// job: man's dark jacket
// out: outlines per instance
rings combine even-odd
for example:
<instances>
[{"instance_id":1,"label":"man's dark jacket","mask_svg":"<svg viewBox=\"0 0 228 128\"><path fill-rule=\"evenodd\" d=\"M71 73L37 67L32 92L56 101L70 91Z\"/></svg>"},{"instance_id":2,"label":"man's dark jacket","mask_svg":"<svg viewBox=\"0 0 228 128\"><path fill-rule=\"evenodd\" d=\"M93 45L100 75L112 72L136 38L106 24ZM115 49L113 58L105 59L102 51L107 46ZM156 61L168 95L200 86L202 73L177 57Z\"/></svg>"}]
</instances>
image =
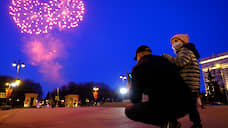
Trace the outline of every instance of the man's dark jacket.
<instances>
[{"instance_id":1,"label":"man's dark jacket","mask_svg":"<svg viewBox=\"0 0 228 128\"><path fill-rule=\"evenodd\" d=\"M132 86L130 90L130 98L131 102L136 103L140 103L142 99L142 93L150 95L149 96L149 104L154 106L153 107L153 108L157 108L157 111L161 111L168 114L178 114L175 116L180 116L181 113L184 116L189 111L189 107L192 105L191 92L189 88L185 83L178 72L178 71L175 65L171 63L166 59L160 56L150 55L146 55L141 58L141 59L133 69L132 72Z\"/></svg>"}]
</instances>

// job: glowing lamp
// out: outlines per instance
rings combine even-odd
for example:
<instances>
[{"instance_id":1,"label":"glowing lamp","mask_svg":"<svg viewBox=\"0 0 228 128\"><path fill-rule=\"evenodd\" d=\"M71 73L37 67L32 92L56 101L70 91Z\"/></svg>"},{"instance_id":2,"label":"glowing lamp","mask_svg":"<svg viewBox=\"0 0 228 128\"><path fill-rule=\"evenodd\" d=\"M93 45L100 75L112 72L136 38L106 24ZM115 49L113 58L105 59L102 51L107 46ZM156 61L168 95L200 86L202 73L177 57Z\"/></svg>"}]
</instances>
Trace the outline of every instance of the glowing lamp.
<instances>
[{"instance_id":1,"label":"glowing lamp","mask_svg":"<svg viewBox=\"0 0 228 128\"><path fill-rule=\"evenodd\" d=\"M7 83L4 84L7 86L9 86L11 84L7 82Z\"/></svg>"},{"instance_id":2,"label":"glowing lamp","mask_svg":"<svg viewBox=\"0 0 228 128\"><path fill-rule=\"evenodd\" d=\"M120 91L120 93L124 95L125 94L129 91L128 90L127 88L121 88Z\"/></svg>"},{"instance_id":3,"label":"glowing lamp","mask_svg":"<svg viewBox=\"0 0 228 128\"><path fill-rule=\"evenodd\" d=\"M16 87L17 86L16 83L11 83L12 88L13 87Z\"/></svg>"},{"instance_id":4,"label":"glowing lamp","mask_svg":"<svg viewBox=\"0 0 228 128\"><path fill-rule=\"evenodd\" d=\"M24 68L25 66L24 62L23 64L22 62L21 67Z\"/></svg>"},{"instance_id":5,"label":"glowing lamp","mask_svg":"<svg viewBox=\"0 0 228 128\"><path fill-rule=\"evenodd\" d=\"M97 92L95 91L99 91L99 88L98 87L94 87L93 90L93 91Z\"/></svg>"},{"instance_id":6,"label":"glowing lamp","mask_svg":"<svg viewBox=\"0 0 228 128\"><path fill-rule=\"evenodd\" d=\"M11 65L14 67L18 66L17 65L15 62Z\"/></svg>"},{"instance_id":7,"label":"glowing lamp","mask_svg":"<svg viewBox=\"0 0 228 128\"><path fill-rule=\"evenodd\" d=\"M16 80L15 85L18 85L16 86L20 85L21 81L20 80Z\"/></svg>"}]
</instances>

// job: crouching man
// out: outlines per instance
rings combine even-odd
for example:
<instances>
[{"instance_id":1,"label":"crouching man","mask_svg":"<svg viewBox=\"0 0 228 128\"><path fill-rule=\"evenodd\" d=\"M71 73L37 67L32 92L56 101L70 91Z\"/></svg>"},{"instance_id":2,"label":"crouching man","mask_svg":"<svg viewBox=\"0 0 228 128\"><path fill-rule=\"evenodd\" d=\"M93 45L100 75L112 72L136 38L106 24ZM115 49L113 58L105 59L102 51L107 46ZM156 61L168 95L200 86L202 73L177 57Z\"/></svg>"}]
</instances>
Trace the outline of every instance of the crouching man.
<instances>
[{"instance_id":1,"label":"crouching man","mask_svg":"<svg viewBox=\"0 0 228 128\"><path fill-rule=\"evenodd\" d=\"M130 99L133 104L126 107L125 113L128 118L132 120L150 124L161 126L161 128L178 128L182 125L176 120L179 118L184 116L188 113L191 106L193 102L191 96L191 91L185 83L179 74L177 69L175 65L174 65L164 58L160 56L152 55L152 52L150 48L146 46L140 46L137 50L135 60L137 60L137 64L132 70L132 84L130 88ZM149 100L145 102L141 102L142 100L142 94L148 94Z\"/></svg>"}]
</instances>

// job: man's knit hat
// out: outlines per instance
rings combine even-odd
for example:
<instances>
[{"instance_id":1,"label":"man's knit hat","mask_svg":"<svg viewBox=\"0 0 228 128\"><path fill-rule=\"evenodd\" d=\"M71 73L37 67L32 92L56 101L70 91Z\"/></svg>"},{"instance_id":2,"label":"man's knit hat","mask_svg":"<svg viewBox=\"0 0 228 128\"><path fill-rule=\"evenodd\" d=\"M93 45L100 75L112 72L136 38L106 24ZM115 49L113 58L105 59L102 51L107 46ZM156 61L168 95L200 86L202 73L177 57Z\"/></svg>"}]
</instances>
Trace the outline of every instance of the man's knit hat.
<instances>
[{"instance_id":1,"label":"man's knit hat","mask_svg":"<svg viewBox=\"0 0 228 128\"><path fill-rule=\"evenodd\" d=\"M189 36L186 34L177 34L171 38L171 42L172 44L172 40L176 38L179 39L184 42L184 44L190 43L189 42Z\"/></svg>"}]
</instances>

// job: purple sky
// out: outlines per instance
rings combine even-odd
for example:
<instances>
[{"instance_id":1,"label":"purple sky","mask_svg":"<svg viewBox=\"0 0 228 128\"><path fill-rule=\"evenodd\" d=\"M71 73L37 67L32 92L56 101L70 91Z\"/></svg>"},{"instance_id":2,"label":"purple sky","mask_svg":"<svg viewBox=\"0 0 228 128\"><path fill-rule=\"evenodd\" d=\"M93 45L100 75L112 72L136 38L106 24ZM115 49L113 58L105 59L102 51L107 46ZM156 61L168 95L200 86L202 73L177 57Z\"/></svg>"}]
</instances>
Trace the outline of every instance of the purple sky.
<instances>
[{"instance_id":1,"label":"purple sky","mask_svg":"<svg viewBox=\"0 0 228 128\"><path fill-rule=\"evenodd\" d=\"M196 44L202 58L218 53L228 51L228 39L226 30L228 30L228 4L227 0L219 0L211 2L207 0L194 0L190 1L176 0L161 0L157 1L147 0L138 1L134 0L84 0L86 9L83 21L79 23L79 27L65 31L53 30L49 34L37 36L31 36L20 33L20 29L16 25L9 14L8 7L11 1L0 0L0 14L1 18L0 22L1 28L0 33L1 45L0 50L1 54L0 75L5 75L16 76L16 69L11 66L11 63L19 59L26 63L27 67L20 71L19 78L24 79L31 79L42 84L44 93L62 85L70 81L79 82L95 81L96 82L104 82L114 89L121 85L120 74L126 71L131 71L131 68L137 63L133 60L136 48L141 45L147 45L151 47L153 54L160 55L167 53L174 55L169 40L175 34L182 33L186 33L190 35L190 41ZM38 48L44 47L42 53L43 54L32 52L30 48ZM49 54L55 53L55 49L59 50L52 58L43 57ZM38 59L37 54L41 54L40 59Z\"/></svg>"}]
</instances>

